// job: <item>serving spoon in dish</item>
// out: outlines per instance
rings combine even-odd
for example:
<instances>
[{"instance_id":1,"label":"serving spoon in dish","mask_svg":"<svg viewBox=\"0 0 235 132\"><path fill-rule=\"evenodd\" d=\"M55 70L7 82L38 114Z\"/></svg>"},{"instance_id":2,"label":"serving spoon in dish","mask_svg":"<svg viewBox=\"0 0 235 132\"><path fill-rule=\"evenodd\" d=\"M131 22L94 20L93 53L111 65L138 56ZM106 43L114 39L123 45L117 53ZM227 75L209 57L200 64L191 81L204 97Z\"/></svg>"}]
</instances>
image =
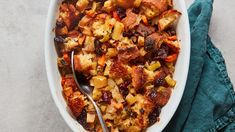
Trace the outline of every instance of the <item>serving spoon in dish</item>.
<instances>
[{"instance_id":1,"label":"serving spoon in dish","mask_svg":"<svg viewBox=\"0 0 235 132\"><path fill-rule=\"evenodd\" d=\"M74 65L74 51L72 51L71 55L71 59L72 71L74 79L79 89L83 94L87 96L87 97L92 103L95 109L100 123L103 130L103 132L109 132L107 128L106 124L102 116L101 110L100 109L94 100L93 101L92 94L92 90L90 86L88 86L85 82L87 81L80 81L79 83L80 78L78 81L78 79L75 72Z\"/></svg>"}]
</instances>

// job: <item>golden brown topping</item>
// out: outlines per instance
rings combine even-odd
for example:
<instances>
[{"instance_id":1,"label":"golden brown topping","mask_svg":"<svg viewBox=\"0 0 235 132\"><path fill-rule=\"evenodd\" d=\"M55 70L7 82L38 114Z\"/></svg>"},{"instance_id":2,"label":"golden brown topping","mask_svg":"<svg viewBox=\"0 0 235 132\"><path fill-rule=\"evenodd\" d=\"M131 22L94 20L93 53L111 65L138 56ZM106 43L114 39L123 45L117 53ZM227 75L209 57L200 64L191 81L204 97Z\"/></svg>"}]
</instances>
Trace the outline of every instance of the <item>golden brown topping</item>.
<instances>
[{"instance_id":1,"label":"golden brown topping","mask_svg":"<svg viewBox=\"0 0 235 132\"><path fill-rule=\"evenodd\" d=\"M97 89L102 88L106 86L107 86L108 82L107 83L107 78L103 76L96 76L92 77L92 78L90 82L90 85L96 87L94 88L99 88Z\"/></svg>"},{"instance_id":2,"label":"golden brown topping","mask_svg":"<svg viewBox=\"0 0 235 132\"><path fill-rule=\"evenodd\" d=\"M62 76L61 84L63 88L62 91L65 99L73 114L81 125L87 130L101 132L102 129L96 118L94 107L90 101L80 92L71 73L71 66L70 57L71 51L75 51L74 62L75 69L80 79L93 87L92 97L99 106L103 114L104 119L111 132L128 131L145 131L149 125L153 124L159 120L159 116L161 109L168 101L171 94L171 90L177 84L173 78L173 74L180 49L179 42L173 25L181 14L173 8L172 0L64 0L60 6L58 18L56 22L54 41L60 56L56 61Z\"/></svg>"}]
</instances>

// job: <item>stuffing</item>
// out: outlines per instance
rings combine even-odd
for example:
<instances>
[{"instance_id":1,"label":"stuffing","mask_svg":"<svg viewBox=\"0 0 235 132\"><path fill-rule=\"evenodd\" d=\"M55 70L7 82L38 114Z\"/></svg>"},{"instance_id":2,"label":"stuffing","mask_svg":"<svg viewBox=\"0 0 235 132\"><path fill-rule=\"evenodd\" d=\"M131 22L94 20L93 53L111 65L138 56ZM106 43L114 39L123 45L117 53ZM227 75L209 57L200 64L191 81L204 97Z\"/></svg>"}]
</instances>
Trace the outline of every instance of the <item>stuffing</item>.
<instances>
[{"instance_id":1,"label":"stuffing","mask_svg":"<svg viewBox=\"0 0 235 132\"><path fill-rule=\"evenodd\" d=\"M174 26L181 13L173 9L173 0L83 0L64 0L59 7L59 12L55 27L55 35L54 42L59 55L57 63L61 76L62 93L73 116L86 130L93 131L102 132L102 128L98 121L93 104L88 98L84 96L77 86L72 74L71 63L71 52L74 51L74 65L77 77L82 76L87 85L93 88L91 95L93 100L97 103L101 111L106 124L111 132L120 132L124 131L137 132L146 131L148 127L152 125L160 120L159 116L162 108L166 105L176 84L173 75L175 69L175 65L180 51L180 41L178 40Z\"/></svg>"}]
</instances>

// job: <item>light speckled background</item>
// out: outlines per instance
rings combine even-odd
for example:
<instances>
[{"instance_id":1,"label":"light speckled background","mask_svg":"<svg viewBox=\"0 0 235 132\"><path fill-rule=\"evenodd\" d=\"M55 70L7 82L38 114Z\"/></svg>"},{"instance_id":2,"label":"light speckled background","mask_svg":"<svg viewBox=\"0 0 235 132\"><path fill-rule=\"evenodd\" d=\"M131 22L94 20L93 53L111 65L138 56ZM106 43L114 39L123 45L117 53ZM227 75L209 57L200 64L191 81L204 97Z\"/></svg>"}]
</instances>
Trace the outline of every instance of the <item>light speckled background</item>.
<instances>
[{"instance_id":1,"label":"light speckled background","mask_svg":"<svg viewBox=\"0 0 235 132\"><path fill-rule=\"evenodd\" d=\"M49 90L45 71L43 45L44 47L44 30L47 12L49 4L49 0L0 0L0 50L0 77L0 131L5 132L11 132L15 131L20 132L32 132L30 131L39 132L67 132L71 131L65 123L59 113L51 97ZM211 25L210 34L215 44L222 52L225 58L230 76L234 84L235 82L235 36L234 38L235 28L234 24L235 20L235 4L234 0L215 0L214 5L214 10ZM188 6L192 3L192 0L187 0L186 2Z\"/></svg>"}]
</instances>

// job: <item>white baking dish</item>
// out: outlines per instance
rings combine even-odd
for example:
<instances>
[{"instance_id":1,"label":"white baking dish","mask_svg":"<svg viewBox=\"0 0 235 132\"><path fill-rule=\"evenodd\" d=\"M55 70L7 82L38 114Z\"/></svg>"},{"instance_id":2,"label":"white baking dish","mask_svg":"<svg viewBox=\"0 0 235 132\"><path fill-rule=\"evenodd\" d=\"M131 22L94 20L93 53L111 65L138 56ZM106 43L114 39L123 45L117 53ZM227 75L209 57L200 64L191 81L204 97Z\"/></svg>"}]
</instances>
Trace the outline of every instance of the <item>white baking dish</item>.
<instances>
[{"instance_id":1,"label":"white baking dish","mask_svg":"<svg viewBox=\"0 0 235 132\"><path fill-rule=\"evenodd\" d=\"M177 34L181 44L181 48L177 63L176 64L176 69L174 75L174 79L178 82L174 89L171 96L169 101L166 106L164 106L161 112L160 117L160 121L151 126L147 131L152 132L157 132L163 130L170 120L174 114L179 104L183 94L187 78L188 70L189 66L190 52L190 35L189 22L187 14L187 11L184 0L174 0L174 8L180 11L182 15L177 26ZM54 34L53 29L55 25L57 14L58 16L58 9L59 3L63 0L51 0L48 15L46 27L45 38L45 60L48 80L52 96L54 100L56 105L58 108L60 113L70 128L74 131L80 132L85 131L81 125L72 117L70 113L66 103L62 95L62 89L60 81L60 75L57 66L57 54L54 45Z\"/></svg>"}]
</instances>

